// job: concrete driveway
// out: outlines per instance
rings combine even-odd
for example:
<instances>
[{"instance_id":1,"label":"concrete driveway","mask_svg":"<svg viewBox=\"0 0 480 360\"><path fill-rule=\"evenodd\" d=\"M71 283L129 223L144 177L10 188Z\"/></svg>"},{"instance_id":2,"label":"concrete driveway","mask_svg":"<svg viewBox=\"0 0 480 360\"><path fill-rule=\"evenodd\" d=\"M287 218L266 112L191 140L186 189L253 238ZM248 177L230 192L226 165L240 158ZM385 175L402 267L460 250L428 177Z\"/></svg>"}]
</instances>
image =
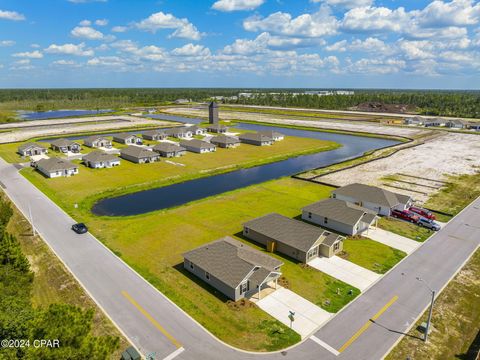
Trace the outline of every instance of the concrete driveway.
<instances>
[{"instance_id":1,"label":"concrete driveway","mask_svg":"<svg viewBox=\"0 0 480 360\"><path fill-rule=\"evenodd\" d=\"M382 275L378 274L337 256L330 257L332 258L320 257L316 258L308 263L308 265L357 288L362 292L379 279Z\"/></svg>"},{"instance_id":2,"label":"concrete driveway","mask_svg":"<svg viewBox=\"0 0 480 360\"><path fill-rule=\"evenodd\" d=\"M334 315L326 311L293 292L282 287L278 287L278 289L260 300L256 301L257 306L284 324L290 327L290 322L289 315L291 310L295 313L292 328L304 338L310 335Z\"/></svg>"},{"instance_id":3,"label":"concrete driveway","mask_svg":"<svg viewBox=\"0 0 480 360\"><path fill-rule=\"evenodd\" d=\"M363 235L375 241L386 245L404 252L410 254L418 248L422 244L416 241L396 234L379 228L372 228Z\"/></svg>"}]
</instances>

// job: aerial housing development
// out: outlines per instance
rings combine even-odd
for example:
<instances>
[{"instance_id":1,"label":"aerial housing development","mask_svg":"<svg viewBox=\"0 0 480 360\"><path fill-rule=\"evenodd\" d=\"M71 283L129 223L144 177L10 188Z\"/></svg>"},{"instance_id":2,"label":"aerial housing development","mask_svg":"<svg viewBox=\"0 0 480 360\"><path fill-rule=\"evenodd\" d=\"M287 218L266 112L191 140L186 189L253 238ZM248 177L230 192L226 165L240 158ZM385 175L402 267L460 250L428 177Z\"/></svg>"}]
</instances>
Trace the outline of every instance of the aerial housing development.
<instances>
[{"instance_id":1,"label":"aerial housing development","mask_svg":"<svg viewBox=\"0 0 480 360\"><path fill-rule=\"evenodd\" d=\"M371 0L263 0L159 1L79 0L9 1L0 2L0 330L0 359L191 360L405 360L480 359L480 12L480 0L375 1Z\"/></svg>"}]
</instances>

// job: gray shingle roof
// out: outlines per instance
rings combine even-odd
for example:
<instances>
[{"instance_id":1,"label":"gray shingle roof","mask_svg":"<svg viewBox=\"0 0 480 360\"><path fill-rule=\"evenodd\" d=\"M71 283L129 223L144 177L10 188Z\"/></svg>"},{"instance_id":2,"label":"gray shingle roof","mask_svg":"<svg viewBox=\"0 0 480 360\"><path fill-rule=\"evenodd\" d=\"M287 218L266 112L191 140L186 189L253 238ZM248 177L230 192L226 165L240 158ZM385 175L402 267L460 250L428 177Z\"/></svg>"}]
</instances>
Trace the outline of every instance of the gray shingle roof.
<instances>
[{"instance_id":1,"label":"gray shingle roof","mask_svg":"<svg viewBox=\"0 0 480 360\"><path fill-rule=\"evenodd\" d=\"M142 134L145 135L150 136L154 137L152 136L162 135L166 134L166 132L162 130L148 130L150 131L146 131Z\"/></svg>"},{"instance_id":2,"label":"gray shingle roof","mask_svg":"<svg viewBox=\"0 0 480 360\"><path fill-rule=\"evenodd\" d=\"M210 142L214 144L236 144L240 143L240 140L237 138L231 136L221 135L217 135L219 136L215 136L210 139Z\"/></svg>"},{"instance_id":3,"label":"gray shingle roof","mask_svg":"<svg viewBox=\"0 0 480 360\"><path fill-rule=\"evenodd\" d=\"M176 127L178 128L167 129L166 132L169 135L184 134L187 132L193 132L187 127Z\"/></svg>"},{"instance_id":4,"label":"gray shingle roof","mask_svg":"<svg viewBox=\"0 0 480 360\"><path fill-rule=\"evenodd\" d=\"M117 134L113 136L115 140L116 139L120 139L124 140L131 137L135 137L137 138L139 137L133 134L125 133L119 133L121 134Z\"/></svg>"},{"instance_id":5,"label":"gray shingle roof","mask_svg":"<svg viewBox=\"0 0 480 360\"><path fill-rule=\"evenodd\" d=\"M376 214L372 211L367 209L345 201L337 199L329 198L304 207L303 210L330 219L353 226L367 214Z\"/></svg>"},{"instance_id":6,"label":"gray shingle roof","mask_svg":"<svg viewBox=\"0 0 480 360\"><path fill-rule=\"evenodd\" d=\"M110 141L110 140L103 136L99 135L93 135L84 139L84 142L90 142L92 143L98 140L103 140Z\"/></svg>"},{"instance_id":7,"label":"gray shingle roof","mask_svg":"<svg viewBox=\"0 0 480 360\"><path fill-rule=\"evenodd\" d=\"M61 147L65 147L70 146L74 144L79 144L75 142L67 139L61 138L59 139L55 139L50 142L50 143L52 146Z\"/></svg>"},{"instance_id":8,"label":"gray shingle roof","mask_svg":"<svg viewBox=\"0 0 480 360\"><path fill-rule=\"evenodd\" d=\"M149 158L155 156L159 157L158 156L158 154L142 147L136 146L129 146L121 150L121 154L122 154L137 158Z\"/></svg>"},{"instance_id":9,"label":"gray shingle roof","mask_svg":"<svg viewBox=\"0 0 480 360\"><path fill-rule=\"evenodd\" d=\"M269 141L273 141L273 139L271 137L263 135L259 133L244 133L239 136L240 141L241 140L246 139L244 140L262 141L262 142Z\"/></svg>"},{"instance_id":10,"label":"gray shingle roof","mask_svg":"<svg viewBox=\"0 0 480 360\"><path fill-rule=\"evenodd\" d=\"M281 133L276 131L270 130L264 130L262 131L258 131L259 134L272 138L277 137L282 137L285 135Z\"/></svg>"},{"instance_id":11,"label":"gray shingle roof","mask_svg":"<svg viewBox=\"0 0 480 360\"><path fill-rule=\"evenodd\" d=\"M103 151L98 150L90 153L82 157L82 160L92 162L108 162L117 161L119 160L117 156L110 154L107 153Z\"/></svg>"},{"instance_id":12,"label":"gray shingle roof","mask_svg":"<svg viewBox=\"0 0 480 360\"><path fill-rule=\"evenodd\" d=\"M205 141L200 140L196 139L191 139L193 140L182 141L181 140L180 145L189 148L187 147L191 147L199 149L209 149L213 147L215 147L216 146L212 144Z\"/></svg>"},{"instance_id":13,"label":"gray shingle roof","mask_svg":"<svg viewBox=\"0 0 480 360\"><path fill-rule=\"evenodd\" d=\"M272 213L247 222L243 224L246 228L262 234L299 250L306 252L312 248L318 241L322 242L324 238L326 231L318 227L280 215L276 213Z\"/></svg>"},{"instance_id":14,"label":"gray shingle roof","mask_svg":"<svg viewBox=\"0 0 480 360\"><path fill-rule=\"evenodd\" d=\"M208 125L207 129L209 130L214 129L212 130L224 129L228 129L225 125L219 124L212 124Z\"/></svg>"},{"instance_id":15,"label":"gray shingle roof","mask_svg":"<svg viewBox=\"0 0 480 360\"><path fill-rule=\"evenodd\" d=\"M280 267L283 263L276 259L250 247L230 237L226 237L207 244L183 254L184 258L208 272L213 276L231 287L235 289L256 266L262 267L257 271L263 271L259 275L268 274L276 268Z\"/></svg>"},{"instance_id":16,"label":"gray shingle roof","mask_svg":"<svg viewBox=\"0 0 480 360\"><path fill-rule=\"evenodd\" d=\"M153 148L154 151L165 152L165 153L174 152L184 151L186 150L184 147L170 143L160 143L156 145Z\"/></svg>"},{"instance_id":17,"label":"gray shingle roof","mask_svg":"<svg viewBox=\"0 0 480 360\"><path fill-rule=\"evenodd\" d=\"M322 244L323 244L330 247L331 246L338 240L343 240L346 238L334 232L326 232L326 236L325 239Z\"/></svg>"},{"instance_id":18,"label":"gray shingle roof","mask_svg":"<svg viewBox=\"0 0 480 360\"><path fill-rule=\"evenodd\" d=\"M362 201L369 202L385 206L391 207L395 206L399 204L403 204L407 203L410 197L405 195L395 193L382 188L367 185L358 183L354 183L340 188L333 191L332 190L332 194L344 195Z\"/></svg>"},{"instance_id":19,"label":"gray shingle roof","mask_svg":"<svg viewBox=\"0 0 480 360\"><path fill-rule=\"evenodd\" d=\"M37 166L38 166L44 169L49 172L60 171L78 168L78 166L74 164L67 160L61 159L57 157L51 157L53 158L46 159L42 159L37 162Z\"/></svg>"},{"instance_id":20,"label":"gray shingle roof","mask_svg":"<svg viewBox=\"0 0 480 360\"><path fill-rule=\"evenodd\" d=\"M18 150L21 151L28 150L26 149L33 148L37 148L45 150L46 149L42 146L36 143L30 142L23 144L18 147Z\"/></svg>"}]
</instances>

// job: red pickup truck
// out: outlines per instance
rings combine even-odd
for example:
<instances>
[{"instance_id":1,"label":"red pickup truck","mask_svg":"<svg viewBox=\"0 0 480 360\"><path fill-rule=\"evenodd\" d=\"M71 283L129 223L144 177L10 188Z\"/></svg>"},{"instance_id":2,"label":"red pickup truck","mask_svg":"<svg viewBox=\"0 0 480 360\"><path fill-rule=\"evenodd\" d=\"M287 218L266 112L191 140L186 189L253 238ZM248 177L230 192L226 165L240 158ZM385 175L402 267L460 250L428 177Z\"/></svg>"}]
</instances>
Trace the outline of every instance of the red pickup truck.
<instances>
[{"instance_id":1,"label":"red pickup truck","mask_svg":"<svg viewBox=\"0 0 480 360\"><path fill-rule=\"evenodd\" d=\"M398 210L392 210L392 216L407 221L414 223L416 223L419 221L420 217L419 215L414 213L407 210L402 210L404 211Z\"/></svg>"},{"instance_id":2,"label":"red pickup truck","mask_svg":"<svg viewBox=\"0 0 480 360\"><path fill-rule=\"evenodd\" d=\"M410 211L415 213L421 216L430 220L435 220L436 218L434 214L427 210L422 208L412 206L412 207L409 208Z\"/></svg>"}]
</instances>

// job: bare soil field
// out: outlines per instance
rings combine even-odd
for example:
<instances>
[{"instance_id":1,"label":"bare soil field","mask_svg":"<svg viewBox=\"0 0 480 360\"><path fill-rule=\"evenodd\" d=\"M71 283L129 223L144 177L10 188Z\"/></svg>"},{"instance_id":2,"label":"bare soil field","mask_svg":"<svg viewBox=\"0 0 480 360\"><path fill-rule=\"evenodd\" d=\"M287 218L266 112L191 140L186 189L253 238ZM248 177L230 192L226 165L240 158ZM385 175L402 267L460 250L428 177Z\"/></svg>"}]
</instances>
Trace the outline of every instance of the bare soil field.
<instances>
[{"instance_id":1,"label":"bare soil field","mask_svg":"<svg viewBox=\"0 0 480 360\"><path fill-rule=\"evenodd\" d=\"M410 195L420 202L424 202L430 196L441 188L449 175L474 174L480 169L480 142L477 135L454 133L445 133L431 139L424 144L411 148L404 149L387 158L378 160L349 169L327 175L321 177L321 181L341 186L354 182L358 182L385 187L393 191Z\"/></svg>"},{"instance_id":2,"label":"bare soil field","mask_svg":"<svg viewBox=\"0 0 480 360\"><path fill-rule=\"evenodd\" d=\"M263 122L267 123L283 125L305 126L319 128L337 130L360 132L365 132L375 134L383 134L410 137L415 137L426 130L419 128L411 128L392 126L387 126L379 124L359 121L351 122L341 120L319 119L305 120L299 119L294 116L289 117L285 116L278 116L270 114L252 113L229 111L224 111L219 113L222 120L243 120ZM208 117L207 109L177 108L168 108L161 111L180 116L184 115L200 117Z\"/></svg>"},{"instance_id":3,"label":"bare soil field","mask_svg":"<svg viewBox=\"0 0 480 360\"><path fill-rule=\"evenodd\" d=\"M0 143L4 143L22 141L36 137L51 136L63 134L112 130L122 129L135 127L162 126L172 125L172 122L161 121L139 117L124 115L119 116L110 116L88 117L43 120L27 121L0 125L0 130L6 130L0 133Z\"/></svg>"}]
</instances>

